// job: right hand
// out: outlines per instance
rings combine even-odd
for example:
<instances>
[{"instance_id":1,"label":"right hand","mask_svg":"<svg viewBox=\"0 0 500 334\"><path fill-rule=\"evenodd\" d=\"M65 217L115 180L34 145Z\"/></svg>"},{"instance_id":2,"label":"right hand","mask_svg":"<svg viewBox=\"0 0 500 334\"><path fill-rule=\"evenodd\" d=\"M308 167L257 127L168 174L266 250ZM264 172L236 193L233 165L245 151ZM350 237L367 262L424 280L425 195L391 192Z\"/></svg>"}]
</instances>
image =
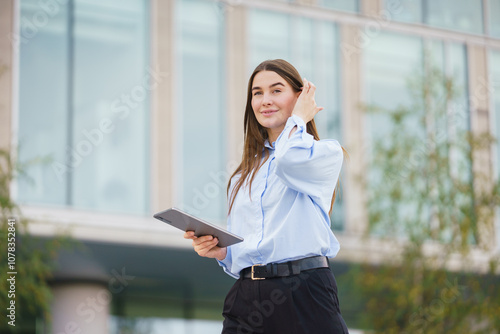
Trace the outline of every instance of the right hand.
<instances>
[{"instance_id":1,"label":"right hand","mask_svg":"<svg viewBox=\"0 0 500 334\"><path fill-rule=\"evenodd\" d=\"M192 245L195 251L202 257L215 258L221 261L224 260L227 254L227 248L225 247L222 248L217 246L219 240L210 235L200 236L202 237L197 237L194 235L194 231L188 231L184 233L184 238L193 240Z\"/></svg>"},{"instance_id":2,"label":"right hand","mask_svg":"<svg viewBox=\"0 0 500 334\"><path fill-rule=\"evenodd\" d=\"M306 124L313 119L316 114L320 111L324 109L323 107L318 107L315 100L315 94L316 88L313 83L308 81L304 77L304 85L300 94L293 109L292 113L298 116L303 119Z\"/></svg>"}]
</instances>

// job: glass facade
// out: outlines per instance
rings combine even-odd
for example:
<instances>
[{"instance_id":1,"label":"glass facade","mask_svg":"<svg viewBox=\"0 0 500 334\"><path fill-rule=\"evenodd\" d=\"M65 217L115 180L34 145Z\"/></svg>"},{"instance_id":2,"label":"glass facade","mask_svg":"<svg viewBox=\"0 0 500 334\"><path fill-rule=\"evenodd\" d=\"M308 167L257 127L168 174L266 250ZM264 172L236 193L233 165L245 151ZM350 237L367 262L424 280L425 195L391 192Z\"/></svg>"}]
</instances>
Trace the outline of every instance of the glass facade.
<instances>
[{"instance_id":1,"label":"glass facade","mask_svg":"<svg viewBox=\"0 0 500 334\"><path fill-rule=\"evenodd\" d=\"M385 7L391 15L390 17L395 20L410 23L419 23L423 22L423 4L421 0L385 0Z\"/></svg>"},{"instance_id":2,"label":"glass facade","mask_svg":"<svg viewBox=\"0 0 500 334\"><path fill-rule=\"evenodd\" d=\"M368 107L386 110L394 110L401 107L411 111L403 124L405 131L410 131L421 144L414 143L408 149L412 150L405 161L400 161L400 167L394 171L394 175L381 175L382 171L372 167L369 171L369 181L372 187L383 186L381 182L388 177L402 183L413 169L418 155L427 151L428 140L432 138L432 145L442 145L446 143L456 143L463 140L463 136L470 127L468 100L467 56L465 45L434 40L429 40L392 33L383 33L366 48L364 68L365 80L365 100ZM446 101L443 91L439 91L439 85L433 84L434 93L433 102L439 104L431 107L437 115L426 115L424 127L421 97L415 89L415 79L420 77L423 72L436 70L453 79L456 95L449 105L439 105L440 101ZM371 112L366 114L366 136L368 160L373 160L374 145L381 140L397 140L388 136L393 130L393 119L386 113ZM465 151L454 149L452 145L449 155L452 168L451 173L465 181L471 180L471 168ZM401 217L417 217L416 207L408 203L400 203L397 209ZM401 192L413 190L402 187ZM390 205L380 200L379 205ZM383 230L375 233L385 233ZM464 201L470 200L464 197Z\"/></svg>"},{"instance_id":3,"label":"glass facade","mask_svg":"<svg viewBox=\"0 0 500 334\"><path fill-rule=\"evenodd\" d=\"M394 15L394 19L400 21L414 23L423 23L431 26L448 29L477 34L484 34L483 8L481 0L389 0L385 0L385 7ZM394 7L398 9L393 12Z\"/></svg>"},{"instance_id":4,"label":"glass facade","mask_svg":"<svg viewBox=\"0 0 500 334\"><path fill-rule=\"evenodd\" d=\"M256 66L264 60L280 58L285 59L295 66L301 75L314 83L317 88L316 96L317 104L325 108L315 118L316 123L320 138L333 138L342 143L339 83L339 43L337 27L335 23L306 18L292 15L261 10L250 10L248 26L249 34L249 48L250 52L248 78ZM339 196L332 214L333 226L339 229L343 228L344 214L341 197Z\"/></svg>"},{"instance_id":5,"label":"glass facade","mask_svg":"<svg viewBox=\"0 0 500 334\"><path fill-rule=\"evenodd\" d=\"M329 9L339 10L351 12L359 12L360 2L360 0L318 0L318 5Z\"/></svg>"},{"instance_id":6,"label":"glass facade","mask_svg":"<svg viewBox=\"0 0 500 334\"><path fill-rule=\"evenodd\" d=\"M363 66L365 79L364 85L365 89L365 102L367 107L381 108L385 110L393 110L398 107L404 106L408 107L413 104L412 97L408 89L409 80L419 74L423 67L423 43L421 39L392 33L381 33L377 38L372 40L365 52L365 62ZM389 136L393 128L392 120L389 115L378 113L366 113L365 124L366 161L372 161L376 158L374 154L376 142L387 139L392 140ZM401 182L405 182L405 174L403 168L395 175L384 175L382 170L374 166L370 166L367 175L369 196L374 197L372 191L377 193L376 188L384 186L383 180L388 177L395 178ZM406 203L396 206L399 211L397 214L400 218L415 214L415 207ZM405 121L416 122L417 126L410 128L414 130L417 137L422 137L422 129L418 126L420 119L416 110L415 116L409 116ZM378 209L390 210L391 204L389 198L379 197ZM372 233L384 235L388 231L376 229Z\"/></svg>"},{"instance_id":7,"label":"glass facade","mask_svg":"<svg viewBox=\"0 0 500 334\"><path fill-rule=\"evenodd\" d=\"M453 82L456 89L456 96L452 102L448 109L447 122L446 127L448 131L448 136L449 140L455 143L464 139L463 134L470 130L470 122L468 85L467 54L465 44L449 43L446 50L447 57L445 67L448 76L453 78ZM470 164L469 158L465 151L452 150L450 153L453 161L451 172L457 177L464 181L471 181L472 166ZM469 198L464 198L465 201L470 200Z\"/></svg>"},{"instance_id":8,"label":"glass facade","mask_svg":"<svg viewBox=\"0 0 500 334\"><path fill-rule=\"evenodd\" d=\"M63 205L67 204L69 195L67 189L69 172L66 166L68 159L68 124L70 116L68 112L68 69L69 61L68 56L69 34L67 29L68 19L68 6L62 6L58 14L51 18L41 29L37 30L33 37L26 43L21 44L19 59L20 63L19 84L19 127L18 140L19 146L18 159L23 164L28 164L30 160L37 163L24 168L30 179L20 178L18 184L18 199L22 202L42 204ZM30 26L30 19L40 10L35 0L23 0L21 4L21 28ZM58 174L51 167L50 163L38 161L37 157L49 157L51 163L59 162L61 170Z\"/></svg>"},{"instance_id":9,"label":"glass facade","mask_svg":"<svg viewBox=\"0 0 500 334\"><path fill-rule=\"evenodd\" d=\"M490 36L497 38L500 38L500 0L489 0L488 16L489 20L489 30Z\"/></svg>"},{"instance_id":10,"label":"glass facade","mask_svg":"<svg viewBox=\"0 0 500 334\"><path fill-rule=\"evenodd\" d=\"M179 85L177 89L178 102L177 127L181 132L177 138L183 138L176 143L176 148L183 159L178 159L177 176L182 195L181 202L175 205L193 214L213 222L224 224L226 215L226 189L228 177L234 171L225 169L225 99L224 78L225 74L224 47L224 7L217 6L217 2L199 0L182 0L177 2L178 27L178 52L177 56Z\"/></svg>"},{"instance_id":11,"label":"glass facade","mask_svg":"<svg viewBox=\"0 0 500 334\"><path fill-rule=\"evenodd\" d=\"M424 23L437 27L462 31L471 33L480 34L484 33L483 26L483 17L482 0L429 0L425 1Z\"/></svg>"},{"instance_id":12,"label":"glass facade","mask_svg":"<svg viewBox=\"0 0 500 334\"><path fill-rule=\"evenodd\" d=\"M21 44L20 56L19 159L24 164L40 159L25 169L31 179L21 179L18 185L19 201L23 203L52 205L119 213L143 214L149 211L149 92L154 88L155 73L149 66L149 7L147 1L107 1L79 0L69 1L50 17L46 15L46 25L36 21L44 12L39 1L23 0L21 4L21 30L31 25L37 28L29 42Z\"/></svg>"}]
</instances>

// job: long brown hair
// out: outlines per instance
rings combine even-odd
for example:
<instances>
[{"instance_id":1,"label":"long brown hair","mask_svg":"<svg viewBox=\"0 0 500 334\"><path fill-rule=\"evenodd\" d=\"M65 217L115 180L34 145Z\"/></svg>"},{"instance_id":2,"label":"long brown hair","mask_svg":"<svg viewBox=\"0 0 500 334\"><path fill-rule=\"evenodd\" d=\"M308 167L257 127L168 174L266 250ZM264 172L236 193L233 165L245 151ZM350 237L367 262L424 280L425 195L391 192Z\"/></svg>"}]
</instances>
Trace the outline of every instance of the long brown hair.
<instances>
[{"instance_id":1,"label":"long brown hair","mask_svg":"<svg viewBox=\"0 0 500 334\"><path fill-rule=\"evenodd\" d=\"M247 90L247 99L244 118L244 149L241 163L230 177L227 189L227 195L229 199L229 209L228 214L230 214L237 193L246 181L249 186L249 194L251 194L251 185L256 173L267 160L269 156L269 151L264 145L268 135L267 130L257 121L251 104L252 100L252 86L256 74L262 71L272 71L276 73L289 83L295 92L299 92L303 84L302 78L294 66L282 59L277 59L273 60L266 60L257 66L250 77ZM315 140L319 140L319 136L315 125L314 118L306 124L307 132L313 136ZM239 173L240 177L236 183L231 193L229 193L232 178ZM339 183L338 182L333 194L329 215L331 214ZM345 154L345 150L342 148Z\"/></svg>"}]
</instances>

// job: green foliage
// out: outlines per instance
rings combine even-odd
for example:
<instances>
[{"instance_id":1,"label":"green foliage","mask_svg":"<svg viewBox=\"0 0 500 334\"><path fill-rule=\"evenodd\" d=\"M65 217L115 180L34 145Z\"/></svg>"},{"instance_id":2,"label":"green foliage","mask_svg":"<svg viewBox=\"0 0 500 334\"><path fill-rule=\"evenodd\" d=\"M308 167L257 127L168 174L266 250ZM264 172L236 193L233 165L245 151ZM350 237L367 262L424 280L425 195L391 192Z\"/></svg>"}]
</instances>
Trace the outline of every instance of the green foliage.
<instances>
[{"instance_id":1,"label":"green foliage","mask_svg":"<svg viewBox=\"0 0 500 334\"><path fill-rule=\"evenodd\" d=\"M54 267L54 259L59 248L69 244L69 239L61 236L47 240L35 237L28 232L29 221L22 217L19 209L11 197L10 186L14 178L22 174L23 167L16 164L8 151L0 150L0 236L1 240L0 259L0 304L3 310L2 315L4 319L0 323L0 333L14 332L22 330L27 319L33 319L38 316L43 316L50 320L49 311L51 292L47 282ZM8 279L7 271L17 271L15 283L16 327L9 326L5 320L6 305L10 304ZM15 270L8 270L8 251L7 247L8 229L8 222L10 218L15 219Z\"/></svg>"},{"instance_id":2,"label":"green foliage","mask_svg":"<svg viewBox=\"0 0 500 334\"><path fill-rule=\"evenodd\" d=\"M366 300L364 324L376 332L388 333L497 333L500 326L500 278L498 274L498 252L493 249L495 209L500 205L500 183L494 183L490 170L481 159L488 151L494 140L489 134L476 134L469 131L467 107L457 103L460 96L452 78L448 78L438 69L433 68L409 82L412 104L389 110L374 107L366 108L370 114L385 120L390 128L389 133L375 134L370 153L369 196L369 235L395 246L399 251L383 266L363 265L352 274L354 284ZM477 255L490 262L489 268L480 274L475 268Z\"/></svg>"}]
</instances>

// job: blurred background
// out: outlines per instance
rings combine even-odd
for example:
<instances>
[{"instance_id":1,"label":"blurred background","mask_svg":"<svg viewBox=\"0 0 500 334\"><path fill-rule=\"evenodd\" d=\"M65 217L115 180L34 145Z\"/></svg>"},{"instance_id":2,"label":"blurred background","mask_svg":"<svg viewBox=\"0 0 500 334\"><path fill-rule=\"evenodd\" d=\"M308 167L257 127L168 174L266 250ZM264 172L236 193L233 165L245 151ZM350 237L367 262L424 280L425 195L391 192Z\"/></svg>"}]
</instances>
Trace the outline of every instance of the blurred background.
<instances>
[{"instance_id":1,"label":"blurred background","mask_svg":"<svg viewBox=\"0 0 500 334\"><path fill-rule=\"evenodd\" d=\"M154 213L173 206L225 227L227 181L241 159L247 81L255 66L265 59L285 58L317 86L317 103L325 108L315 119L321 138L337 138L351 155L343 170L341 195L332 213L332 227L341 244L341 252L330 264L337 278L342 313L352 333L374 332L413 333L498 333L499 285L500 224L498 182L500 171L500 147L493 138L500 134L500 0L23 0L0 0L0 148L2 152L2 224L7 225L7 217L18 217L17 264L21 269L17 276L17 333L113 333L221 333L223 300L233 281L213 260L198 258L182 233L151 217ZM8 303L6 282L2 275L2 302ZM1 324L7 333L14 328Z\"/></svg>"}]
</instances>

